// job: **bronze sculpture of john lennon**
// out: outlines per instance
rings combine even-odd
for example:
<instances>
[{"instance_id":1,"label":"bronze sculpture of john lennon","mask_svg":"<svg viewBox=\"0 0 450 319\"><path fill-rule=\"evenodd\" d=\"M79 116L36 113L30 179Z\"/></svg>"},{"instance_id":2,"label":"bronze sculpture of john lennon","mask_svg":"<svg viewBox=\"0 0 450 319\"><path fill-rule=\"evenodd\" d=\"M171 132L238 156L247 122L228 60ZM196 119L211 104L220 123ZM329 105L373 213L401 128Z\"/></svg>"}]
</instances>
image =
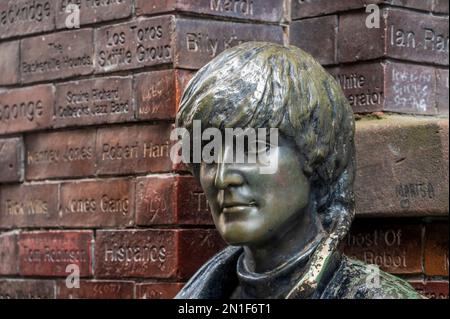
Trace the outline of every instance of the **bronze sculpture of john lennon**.
<instances>
[{"instance_id":1,"label":"bronze sculpture of john lennon","mask_svg":"<svg viewBox=\"0 0 450 319\"><path fill-rule=\"evenodd\" d=\"M209 202L215 226L229 246L209 261L198 271L178 294L177 298L376 298L422 298L407 282L379 270L377 280L370 280L374 269L363 263L346 257L341 251L341 243L349 229L355 213L353 187L355 171L354 119L352 110L337 82L309 55L297 47L255 42L249 42L227 50L208 64L195 75L184 92L177 117L177 126L192 132L194 121L200 121L203 129L216 128L222 131L227 128L276 128L280 132L276 146L266 140L258 142L262 150L277 158L277 170L272 174L261 174L260 162L248 163L220 161L190 164L194 176L199 180ZM224 144L217 157L225 156L231 146Z\"/></svg>"}]
</instances>

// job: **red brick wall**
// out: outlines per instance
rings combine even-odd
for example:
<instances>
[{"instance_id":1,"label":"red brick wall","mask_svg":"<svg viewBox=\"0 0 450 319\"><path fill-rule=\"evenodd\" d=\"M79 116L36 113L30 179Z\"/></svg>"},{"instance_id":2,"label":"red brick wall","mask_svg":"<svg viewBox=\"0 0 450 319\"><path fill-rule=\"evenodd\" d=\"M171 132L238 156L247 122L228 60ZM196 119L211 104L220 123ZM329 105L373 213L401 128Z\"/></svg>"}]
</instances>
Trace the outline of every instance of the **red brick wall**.
<instances>
[{"instance_id":1,"label":"red brick wall","mask_svg":"<svg viewBox=\"0 0 450 319\"><path fill-rule=\"evenodd\" d=\"M192 74L224 49L247 40L261 40L298 45L314 55L341 84L357 116L357 177L355 185L358 217L346 243L348 254L410 280L418 290L431 297L448 297L448 1L432 0L428 1L372 0L365 3L378 3L382 11L381 29L369 29L363 26L367 15L360 1L299 0L173 0L169 1L141 0L92 1L84 0L0 0L0 298L172 298L199 266L225 245L214 230L204 194L183 166L174 166L169 159L170 133L182 91ZM67 29L65 7L69 3L81 4L81 29ZM66 288L67 264L78 264L82 280L80 289Z\"/></svg>"}]
</instances>

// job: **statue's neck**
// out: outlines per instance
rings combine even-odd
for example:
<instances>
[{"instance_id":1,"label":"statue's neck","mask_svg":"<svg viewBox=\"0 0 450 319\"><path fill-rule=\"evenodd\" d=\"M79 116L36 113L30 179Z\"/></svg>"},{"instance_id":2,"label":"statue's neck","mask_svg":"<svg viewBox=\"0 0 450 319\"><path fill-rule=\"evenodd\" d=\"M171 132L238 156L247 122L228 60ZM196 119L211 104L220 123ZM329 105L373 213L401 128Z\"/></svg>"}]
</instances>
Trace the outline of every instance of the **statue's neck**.
<instances>
[{"instance_id":1,"label":"statue's neck","mask_svg":"<svg viewBox=\"0 0 450 319\"><path fill-rule=\"evenodd\" d=\"M294 258L299 258L306 253L310 252L310 248L323 238L324 232L322 225L316 213L304 212L297 215L295 220L288 221L280 231L260 245L249 246L244 247L245 251L244 261L249 269L256 273L262 273L274 270L287 263Z\"/></svg>"}]
</instances>

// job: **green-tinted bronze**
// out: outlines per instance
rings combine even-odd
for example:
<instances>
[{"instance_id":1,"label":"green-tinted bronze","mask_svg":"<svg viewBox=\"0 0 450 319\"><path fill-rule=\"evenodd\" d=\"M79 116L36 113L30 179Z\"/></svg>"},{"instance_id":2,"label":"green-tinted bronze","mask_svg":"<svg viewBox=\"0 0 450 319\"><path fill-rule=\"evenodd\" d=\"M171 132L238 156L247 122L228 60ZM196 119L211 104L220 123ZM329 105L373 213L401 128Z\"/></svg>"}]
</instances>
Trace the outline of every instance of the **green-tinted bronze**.
<instances>
[{"instance_id":1,"label":"green-tinted bronze","mask_svg":"<svg viewBox=\"0 0 450 319\"><path fill-rule=\"evenodd\" d=\"M252 42L227 50L198 72L189 84L183 96L177 119L177 126L186 128L192 132L193 120L200 120L203 128L279 128L280 139L274 156L278 156L278 171L274 174L260 174L259 164L237 163L192 164L193 173L200 181L209 202L216 227L224 239L231 245L204 265L176 297L181 298L421 298L405 281L382 272L374 281L372 268L344 256L338 246L347 233L354 216L353 184L355 163L354 132L355 128L352 110L336 81L308 54L297 48L265 43ZM225 145L221 157L228 152Z\"/></svg>"}]
</instances>

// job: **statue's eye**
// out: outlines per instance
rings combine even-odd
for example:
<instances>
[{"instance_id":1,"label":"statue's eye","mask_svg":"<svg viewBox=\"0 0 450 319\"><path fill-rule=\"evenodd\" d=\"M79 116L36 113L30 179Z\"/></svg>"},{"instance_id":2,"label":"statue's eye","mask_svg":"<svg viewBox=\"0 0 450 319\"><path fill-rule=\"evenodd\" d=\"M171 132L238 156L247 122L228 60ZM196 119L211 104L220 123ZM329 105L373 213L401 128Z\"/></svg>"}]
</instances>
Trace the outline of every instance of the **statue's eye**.
<instances>
[{"instance_id":1,"label":"statue's eye","mask_svg":"<svg viewBox=\"0 0 450 319\"><path fill-rule=\"evenodd\" d=\"M269 151L271 147L270 143L267 142L263 140L258 140L256 141L248 144L247 149L247 154L258 154Z\"/></svg>"}]
</instances>

